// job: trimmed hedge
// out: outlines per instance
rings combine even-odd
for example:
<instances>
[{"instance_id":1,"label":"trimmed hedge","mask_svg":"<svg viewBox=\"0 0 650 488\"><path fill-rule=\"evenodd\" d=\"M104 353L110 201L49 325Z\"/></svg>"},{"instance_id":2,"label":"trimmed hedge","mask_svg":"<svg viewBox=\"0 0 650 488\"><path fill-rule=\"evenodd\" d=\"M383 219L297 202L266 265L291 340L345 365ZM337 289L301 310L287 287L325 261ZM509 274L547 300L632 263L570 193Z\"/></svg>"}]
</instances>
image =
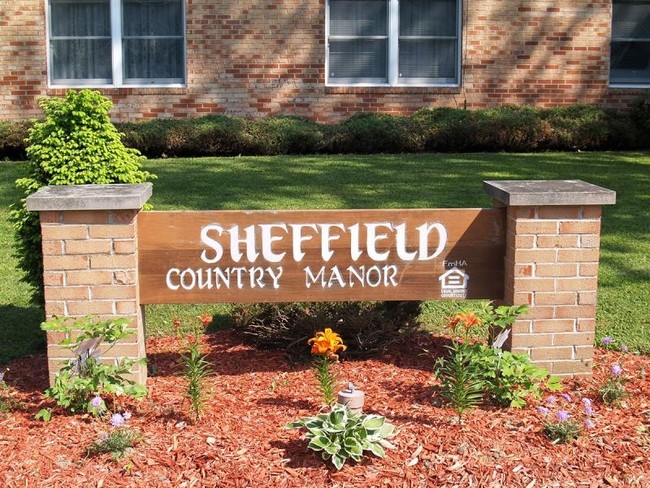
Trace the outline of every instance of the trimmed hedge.
<instances>
[{"instance_id":1,"label":"trimmed hedge","mask_svg":"<svg viewBox=\"0 0 650 488\"><path fill-rule=\"evenodd\" d=\"M522 152L580 150L618 150L650 148L650 139L646 136L650 123L650 107L642 102L629 112L615 112L591 106L577 105L562 108L542 109L525 106L510 106L476 110L441 108L421 110L408 117L361 112L335 125L320 124L295 117L282 116L254 119L239 118L221 115L211 115L193 119L170 119L116 124L123 135L124 145L137 149L148 157L260 155L338 153L470 152L489 152L493 151ZM30 122L0 122L0 159L23 159L25 152L25 140Z\"/></svg>"}]
</instances>

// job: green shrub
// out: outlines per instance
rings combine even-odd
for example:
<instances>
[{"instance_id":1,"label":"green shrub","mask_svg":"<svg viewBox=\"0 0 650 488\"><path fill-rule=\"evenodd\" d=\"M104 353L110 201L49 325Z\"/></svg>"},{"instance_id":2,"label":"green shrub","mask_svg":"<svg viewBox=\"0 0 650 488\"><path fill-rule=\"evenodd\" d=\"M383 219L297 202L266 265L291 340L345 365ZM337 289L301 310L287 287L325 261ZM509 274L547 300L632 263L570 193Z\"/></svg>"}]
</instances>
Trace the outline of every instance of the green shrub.
<instances>
[{"instance_id":1,"label":"green shrub","mask_svg":"<svg viewBox=\"0 0 650 488\"><path fill-rule=\"evenodd\" d=\"M358 113L337 124L320 124L292 116L274 116L263 118L241 118L222 115L211 115L190 119L168 119L118 124L126 146L136 148L148 157L259 155L337 153L463 152L574 150L620 150L650 147L650 141L645 135L650 124L650 106L642 99L632 110L616 112L593 106L581 105L545 109L528 106L508 106L471 110L444 107L420 110L408 117L366 112ZM25 149L24 140L29 123L3 121L0 125L0 156L20 158Z\"/></svg>"},{"instance_id":2,"label":"green shrub","mask_svg":"<svg viewBox=\"0 0 650 488\"><path fill-rule=\"evenodd\" d=\"M233 310L234 323L253 344L263 349L284 349L294 358L306 360L310 355L306 346L308 339L314 336L315 332L326 327L335 327L347 346L346 357L366 357L381 353L399 338L400 333L414 330L418 327L419 302L313 302L309 303L264 304L249 304L237 305Z\"/></svg>"},{"instance_id":3,"label":"green shrub","mask_svg":"<svg viewBox=\"0 0 650 488\"><path fill-rule=\"evenodd\" d=\"M27 121L17 121L13 122L7 121L0 121L0 159L17 160L23 160L26 156L25 152L26 146L25 140L27 139L29 129L32 124Z\"/></svg>"},{"instance_id":4,"label":"green shrub","mask_svg":"<svg viewBox=\"0 0 650 488\"><path fill-rule=\"evenodd\" d=\"M336 153L390 153L413 152L420 150L414 131L414 125L410 118L372 113L357 113L339 124L333 135L334 139L331 142L331 150Z\"/></svg>"},{"instance_id":5,"label":"green shrub","mask_svg":"<svg viewBox=\"0 0 650 488\"><path fill-rule=\"evenodd\" d=\"M17 180L16 184L26 198L43 186L53 185L132 183L141 183L155 177L141 168L144 157L135 149L125 147L121 141L121 136L108 117L112 102L97 92L89 90L75 91L70 90L64 98L42 98L39 103L45 113L45 119L34 123L29 132L27 154L29 161L27 177ZM27 212L24 199L13 205L10 215L15 231L16 248L20 267L25 273L24 280L34 286L35 298L42 299L42 254L38 213Z\"/></svg>"},{"instance_id":6,"label":"green shrub","mask_svg":"<svg viewBox=\"0 0 650 488\"><path fill-rule=\"evenodd\" d=\"M269 118L251 119L247 121L244 137L246 153L267 155L280 154L307 154L321 152L324 146L324 136L322 128L316 123L295 117L283 116L274 116Z\"/></svg>"}]
</instances>

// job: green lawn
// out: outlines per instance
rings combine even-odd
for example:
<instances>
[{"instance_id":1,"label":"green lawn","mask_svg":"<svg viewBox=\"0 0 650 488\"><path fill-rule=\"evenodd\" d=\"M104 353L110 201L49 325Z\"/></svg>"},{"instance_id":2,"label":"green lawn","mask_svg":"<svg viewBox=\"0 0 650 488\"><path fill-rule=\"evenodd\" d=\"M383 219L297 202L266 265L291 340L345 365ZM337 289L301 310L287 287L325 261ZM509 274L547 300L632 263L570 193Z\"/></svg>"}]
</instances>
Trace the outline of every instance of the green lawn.
<instances>
[{"instance_id":1,"label":"green lawn","mask_svg":"<svg viewBox=\"0 0 650 488\"><path fill-rule=\"evenodd\" d=\"M154 160L146 163L146 169L157 174L152 201L156 209L250 209L347 208L490 207L491 201L482 191L482 181L488 179L580 179L617 191L618 204L604 208L597 337L610 335L638 350L650 354L650 171L650 153L614 153L480 154L434 154L410 155L259 157ZM0 304L6 336L32 336L37 327L39 312L27 303L27 289L18 285L19 277L9 251L10 235L6 206L17 196L12 184L24 168L24 164L0 163L0 199L5 203L0 211L0 264L3 272L0 281ZM164 333L175 315L186 321L206 310L225 316L228 312L228 306L150 306L147 310L147 329L150 334ZM433 327L439 325L441 318L451 305L445 302L427 302L422 318ZM17 354L29 350L30 343L9 347ZM0 362L8 356L7 349L0 345Z\"/></svg>"}]
</instances>

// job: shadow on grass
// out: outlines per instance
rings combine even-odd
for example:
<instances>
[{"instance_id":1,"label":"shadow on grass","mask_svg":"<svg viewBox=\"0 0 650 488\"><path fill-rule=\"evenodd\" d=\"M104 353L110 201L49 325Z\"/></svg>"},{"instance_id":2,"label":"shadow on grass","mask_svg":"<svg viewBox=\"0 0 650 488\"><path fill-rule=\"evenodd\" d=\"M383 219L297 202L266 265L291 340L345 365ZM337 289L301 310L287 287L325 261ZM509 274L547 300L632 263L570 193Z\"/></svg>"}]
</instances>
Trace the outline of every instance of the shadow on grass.
<instances>
[{"instance_id":1,"label":"shadow on grass","mask_svg":"<svg viewBox=\"0 0 650 488\"><path fill-rule=\"evenodd\" d=\"M45 333L40 329L40 325L43 319L43 309L37 306L30 306L22 307L11 305L0 305L0 317L2 317L2 323L0 326L2 329L2 339L0 342L0 365L5 364L14 359L44 351L46 343Z\"/></svg>"}]
</instances>

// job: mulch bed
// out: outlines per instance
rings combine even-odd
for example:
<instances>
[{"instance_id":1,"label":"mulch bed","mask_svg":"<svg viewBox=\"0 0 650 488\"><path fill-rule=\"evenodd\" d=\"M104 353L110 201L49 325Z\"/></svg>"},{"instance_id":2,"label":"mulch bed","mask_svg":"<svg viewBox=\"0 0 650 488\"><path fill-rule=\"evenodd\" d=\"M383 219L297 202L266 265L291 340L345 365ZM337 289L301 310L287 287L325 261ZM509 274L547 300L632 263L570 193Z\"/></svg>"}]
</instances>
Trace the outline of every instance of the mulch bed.
<instances>
[{"instance_id":1,"label":"mulch bed","mask_svg":"<svg viewBox=\"0 0 650 488\"><path fill-rule=\"evenodd\" d=\"M108 455L88 457L84 449L110 427L106 421L80 415L55 414L49 423L33 420L36 411L53 403L41 395L47 386L46 357L36 356L12 362L6 378L11 397L25 408L9 413L0 413L0 485L11 487L133 486L338 487L424 486L499 487L650 486L650 386L644 376L650 368L650 358L597 349L594 380L568 380L567 389L576 397L587 396L594 402L596 427L573 443L553 446L542 434L540 416L533 405L520 410L485 407L468 412L461 424L452 410L435 404L431 354L441 350L442 339L423 334L410 337L379 359L342 362L338 367L340 381L351 381L366 392L366 413L382 414L399 429L392 441L395 447L384 460L368 454L360 464L346 464L340 472L307 448L299 430L283 428L288 421L317 413L322 406L309 365L291 364L281 351L260 351L246 345L232 332L219 332L205 337L214 372L208 379L209 397L204 418L196 425L187 418L188 404L183 398L184 386L178 354L180 343L177 338L153 338L147 344L152 376L148 379L149 396L141 402L128 401L120 406L134 413L128 425L141 433L143 439L131 455L116 462ZM620 407L609 407L597 401L595 390L603 383L612 362L621 362L630 381L626 384L630 395Z\"/></svg>"}]
</instances>

